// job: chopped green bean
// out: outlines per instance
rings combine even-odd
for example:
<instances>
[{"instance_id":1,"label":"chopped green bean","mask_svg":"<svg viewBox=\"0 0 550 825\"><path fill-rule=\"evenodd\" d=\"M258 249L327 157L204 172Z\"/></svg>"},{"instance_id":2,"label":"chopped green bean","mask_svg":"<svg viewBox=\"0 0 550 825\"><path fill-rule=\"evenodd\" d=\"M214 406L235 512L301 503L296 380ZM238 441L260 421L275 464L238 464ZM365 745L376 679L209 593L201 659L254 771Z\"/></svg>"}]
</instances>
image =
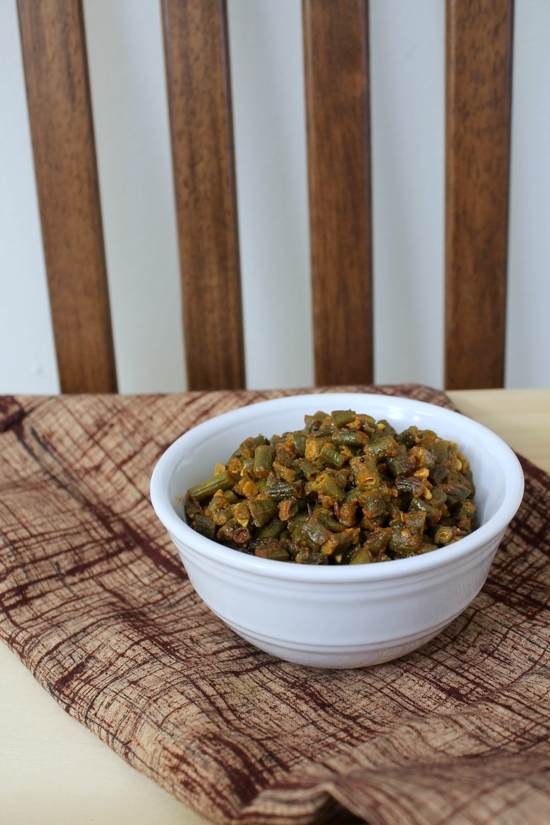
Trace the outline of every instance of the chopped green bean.
<instances>
[{"instance_id":1,"label":"chopped green bean","mask_svg":"<svg viewBox=\"0 0 550 825\"><path fill-rule=\"evenodd\" d=\"M336 450L326 443L321 450L319 458L330 466L336 469L341 469L347 461L345 455Z\"/></svg>"},{"instance_id":2,"label":"chopped green bean","mask_svg":"<svg viewBox=\"0 0 550 825\"><path fill-rule=\"evenodd\" d=\"M334 500L334 501L339 502L345 498L345 492L337 483L333 476L329 475L330 474L326 471L322 473L315 479L309 482L306 486L306 492L312 492Z\"/></svg>"},{"instance_id":3,"label":"chopped green bean","mask_svg":"<svg viewBox=\"0 0 550 825\"><path fill-rule=\"evenodd\" d=\"M214 495L219 490L224 490L228 489L232 486L232 482L226 470L223 472L213 476L207 481L190 488L188 492L188 495L200 502Z\"/></svg>"},{"instance_id":4,"label":"chopped green bean","mask_svg":"<svg viewBox=\"0 0 550 825\"><path fill-rule=\"evenodd\" d=\"M344 411L332 411L331 416L332 420L335 427L341 428L348 424L354 420L356 416L355 412L351 410L346 410Z\"/></svg>"},{"instance_id":5,"label":"chopped green bean","mask_svg":"<svg viewBox=\"0 0 550 825\"><path fill-rule=\"evenodd\" d=\"M257 498L248 502L248 505L253 523L257 527L262 527L268 523L274 516L277 511L277 505L273 500L266 495L266 498Z\"/></svg>"},{"instance_id":6,"label":"chopped green bean","mask_svg":"<svg viewBox=\"0 0 550 825\"><path fill-rule=\"evenodd\" d=\"M260 540L254 549L254 554L260 557L280 561L289 561L290 559L288 552L273 536Z\"/></svg>"},{"instance_id":7,"label":"chopped green bean","mask_svg":"<svg viewBox=\"0 0 550 825\"><path fill-rule=\"evenodd\" d=\"M294 498L289 498L287 499L283 499L279 504L279 518L283 521L288 521L297 515L299 509L298 505L298 501Z\"/></svg>"},{"instance_id":8,"label":"chopped green bean","mask_svg":"<svg viewBox=\"0 0 550 825\"><path fill-rule=\"evenodd\" d=\"M355 548L349 559L349 564L360 564L371 563L373 560L372 554L367 546L363 545Z\"/></svg>"},{"instance_id":9,"label":"chopped green bean","mask_svg":"<svg viewBox=\"0 0 550 825\"><path fill-rule=\"evenodd\" d=\"M322 545L329 540L332 534L328 528L315 518L309 518L301 528L314 545Z\"/></svg>"},{"instance_id":10,"label":"chopped green bean","mask_svg":"<svg viewBox=\"0 0 550 825\"><path fill-rule=\"evenodd\" d=\"M255 478L267 478L273 466L273 462L275 457L275 447L268 445L260 445L255 448L253 470Z\"/></svg>"},{"instance_id":11,"label":"chopped green bean","mask_svg":"<svg viewBox=\"0 0 550 825\"><path fill-rule=\"evenodd\" d=\"M332 443L338 446L359 447L363 448L368 444L369 438L365 433L359 430L338 430L332 434Z\"/></svg>"},{"instance_id":12,"label":"chopped green bean","mask_svg":"<svg viewBox=\"0 0 550 825\"><path fill-rule=\"evenodd\" d=\"M284 524L281 520L277 518L273 518L272 520L263 526L260 530L258 534L259 538L278 537L282 534L285 528Z\"/></svg>"},{"instance_id":13,"label":"chopped green bean","mask_svg":"<svg viewBox=\"0 0 550 825\"><path fill-rule=\"evenodd\" d=\"M207 538L214 539L216 532L216 526L212 519L205 515L197 515L194 522L196 531L207 537Z\"/></svg>"}]
</instances>

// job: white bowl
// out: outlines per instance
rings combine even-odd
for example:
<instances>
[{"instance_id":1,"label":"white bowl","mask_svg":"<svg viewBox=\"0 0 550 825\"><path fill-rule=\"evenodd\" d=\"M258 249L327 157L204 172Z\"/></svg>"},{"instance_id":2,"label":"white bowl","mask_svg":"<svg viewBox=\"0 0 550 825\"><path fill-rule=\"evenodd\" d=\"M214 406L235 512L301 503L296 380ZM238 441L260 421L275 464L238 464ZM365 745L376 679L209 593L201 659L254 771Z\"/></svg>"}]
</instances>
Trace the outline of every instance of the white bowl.
<instances>
[{"instance_id":1,"label":"white bowl","mask_svg":"<svg viewBox=\"0 0 550 825\"><path fill-rule=\"evenodd\" d=\"M154 509L173 540L195 590L213 612L248 642L279 658L304 665L327 668L344 668L374 665L402 656L428 642L468 606L483 585L499 544L522 499L524 482L522 469L514 453L498 436L473 420L443 408L413 400L389 396L337 393L286 397L247 406L212 419L185 433L161 456L151 479L151 498ZM346 566L319 566L301 565L259 558L227 548L197 533L186 524L179 500L191 486L211 476L215 463L224 462L246 437L262 434L267 437L303 427L305 414L347 408L388 420L399 432L413 424L456 442L472 465L480 523L479 529L453 544L423 555L380 563Z\"/></svg>"}]
</instances>

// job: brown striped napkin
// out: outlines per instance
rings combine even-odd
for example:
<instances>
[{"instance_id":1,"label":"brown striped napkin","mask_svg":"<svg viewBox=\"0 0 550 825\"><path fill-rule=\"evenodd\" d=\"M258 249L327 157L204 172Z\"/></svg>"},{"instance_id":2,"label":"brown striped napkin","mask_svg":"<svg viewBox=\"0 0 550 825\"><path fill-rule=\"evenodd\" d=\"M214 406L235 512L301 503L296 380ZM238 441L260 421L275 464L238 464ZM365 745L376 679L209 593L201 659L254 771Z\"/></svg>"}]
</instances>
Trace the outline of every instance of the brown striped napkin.
<instances>
[{"instance_id":1,"label":"brown striped napkin","mask_svg":"<svg viewBox=\"0 0 550 825\"><path fill-rule=\"evenodd\" d=\"M550 565L550 478L525 460L526 496L498 554L485 587L469 609L426 647L395 662L364 670L334 671L313 670L275 660L234 635L203 604L192 589L175 550L151 508L148 495L150 473L161 452L183 431L215 414L289 392L242 392L133 397L93 396L0 399L0 634L62 708L87 726L131 764L201 814L217 823L300 823L350 820L349 812L373 825L541 824L550 821ZM452 406L443 394L418 386L366 388Z\"/></svg>"}]
</instances>

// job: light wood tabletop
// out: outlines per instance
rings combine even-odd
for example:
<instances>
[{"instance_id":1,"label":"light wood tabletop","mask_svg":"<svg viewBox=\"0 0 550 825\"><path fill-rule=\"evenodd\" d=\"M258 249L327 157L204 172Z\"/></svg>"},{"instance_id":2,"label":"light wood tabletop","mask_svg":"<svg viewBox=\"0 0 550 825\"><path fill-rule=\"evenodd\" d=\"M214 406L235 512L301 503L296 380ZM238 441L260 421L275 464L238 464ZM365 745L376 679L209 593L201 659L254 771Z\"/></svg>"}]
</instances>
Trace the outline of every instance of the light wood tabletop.
<instances>
[{"instance_id":1,"label":"light wood tabletop","mask_svg":"<svg viewBox=\"0 0 550 825\"><path fill-rule=\"evenodd\" d=\"M448 395L462 412L494 431L516 451L529 459L550 474L550 389L507 390L495 389L493 390L475 390L447 391Z\"/></svg>"},{"instance_id":2,"label":"light wood tabletop","mask_svg":"<svg viewBox=\"0 0 550 825\"><path fill-rule=\"evenodd\" d=\"M205 821L129 766L86 728L67 715L40 686L12 652L0 642L0 825L116 825L198 825ZM448 393L459 409L495 431L516 450L550 473L550 389L538 390L496 390L456 391Z\"/></svg>"}]
</instances>

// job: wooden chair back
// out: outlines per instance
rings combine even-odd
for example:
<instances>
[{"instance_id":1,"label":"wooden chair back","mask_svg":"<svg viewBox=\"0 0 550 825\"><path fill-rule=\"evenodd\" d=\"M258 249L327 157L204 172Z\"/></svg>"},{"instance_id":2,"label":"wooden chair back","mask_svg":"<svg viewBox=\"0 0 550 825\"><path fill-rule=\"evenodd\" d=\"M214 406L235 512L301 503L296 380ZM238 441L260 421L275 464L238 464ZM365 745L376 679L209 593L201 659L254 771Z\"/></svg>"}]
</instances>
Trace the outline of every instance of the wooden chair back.
<instances>
[{"instance_id":1,"label":"wooden chair back","mask_svg":"<svg viewBox=\"0 0 550 825\"><path fill-rule=\"evenodd\" d=\"M446 71L446 147L445 382L448 389L503 386L510 137L513 0L447 0ZM113 392L117 389L83 20L82 0L17 0L38 195L59 374L62 392ZM370 383L373 379L371 181L368 26L368 0L303 0L305 73L314 329L315 377L317 385ZM226 0L161 0L163 21L183 302L185 343L189 389L244 388L245 374Z\"/></svg>"}]
</instances>

